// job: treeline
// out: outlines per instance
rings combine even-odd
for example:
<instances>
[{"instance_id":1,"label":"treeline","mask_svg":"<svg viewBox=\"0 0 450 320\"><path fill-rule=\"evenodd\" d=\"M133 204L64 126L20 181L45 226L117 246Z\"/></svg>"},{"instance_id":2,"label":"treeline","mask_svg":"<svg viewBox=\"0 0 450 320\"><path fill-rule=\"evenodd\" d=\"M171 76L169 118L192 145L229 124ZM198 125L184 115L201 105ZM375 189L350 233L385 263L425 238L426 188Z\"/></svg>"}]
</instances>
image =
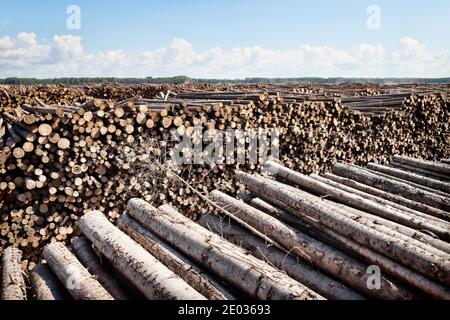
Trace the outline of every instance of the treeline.
<instances>
[{"instance_id":1,"label":"treeline","mask_svg":"<svg viewBox=\"0 0 450 320\"><path fill-rule=\"evenodd\" d=\"M254 78L236 79L232 80L228 79L197 79L184 76L177 76L173 77L165 77L127 78L104 77L86 78L54 78L48 79L26 78L19 78L15 77L0 79L0 84L11 85L40 85L51 84L74 85L113 83L130 85L131 84L176 84L199 83L217 84L226 83L238 84L243 83L251 84L266 83L273 83L278 84L283 83L306 84L331 84L354 83L392 84L412 84L414 83L429 84L450 83L450 78L343 78L339 77L333 78L306 77L300 78Z\"/></svg>"}]
</instances>

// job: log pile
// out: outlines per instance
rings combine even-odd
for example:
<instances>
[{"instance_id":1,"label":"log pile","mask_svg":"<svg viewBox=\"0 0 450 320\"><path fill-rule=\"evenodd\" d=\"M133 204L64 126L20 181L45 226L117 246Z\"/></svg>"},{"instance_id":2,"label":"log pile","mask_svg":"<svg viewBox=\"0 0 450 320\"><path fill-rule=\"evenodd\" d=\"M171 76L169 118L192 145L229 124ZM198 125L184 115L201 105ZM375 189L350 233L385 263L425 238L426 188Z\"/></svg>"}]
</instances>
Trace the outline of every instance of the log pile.
<instances>
[{"instance_id":1,"label":"log pile","mask_svg":"<svg viewBox=\"0 0 450 320\"><path fill-rule=\"evenodd\" d=\"M340 163L335 165L331 173L307 176L272 161L267 161L264 166L266 176L236 172L237 179L246 185L247 189L240 200L216 190L209 194L208 199L221 209L219 214L206 214L196 223L168 204L157 208L142 199L130 199L125 214L120 217L117 227L110 223L103 213L96 211L88 213L79 219L82 236L72 240L72 249L80 260L60 243L53 243L46 246L43 252L44 261L32 272L32 298L43 300L68 299L67 292L75 299L132 299L136 297L150 299L197 299L220 300L245 298L260 299L318 299L351 300L378 299L393 300L430 299L450 299L450 242L445 233L437 234L434 229L450 231L449 210L444 211L440 203L423 203L427 196L441 197L448 206L450 194L442 190L450 183L449 164L396 156L389 167L370 163L366 168ZM395 163L407 163L418 170L424 169L446 176L440 180L415 172L398 169L387 175ZM417 210L372 190L378 190L426 206ZM414 184L416 198L405 191ZM19 258L13 258L16 270L20 270ZM400 173L410 175L413 179L399 178ZM448 214L439 217L433 214L440 211ZM393 189L398 183L405 187ZM367 178L373 175L379 180ZM428 212L427 207L437 209Z\"/></svg>"},{"instance_id":2,"label":"log pile","mask_svg":"<svg viewBox=\"0 0 450 320\"><path fill-rule=\"evenodd\" d=\"M38 87L12 86L0 89L0 252L9 245L21 248L29 271L39 263L39 255L43 247L53 241L68 242L76 233L75 224L82 215L93 210L104 212L112 222L116 222L130 197L138 197L158 205L171 204L191 218L211 212L211 207L203 202L191 190L166 173L174 173L182 177L203 194L207 194L217 188L231 195L237 194L244 186L233 177L236 169L251 173L260 171L262 164L196 164L173 167L168 159L175 142L170 138L173 133L193 135L194 126L201 124L204 130L276 128L280 131L280 145L281 163L301 173L324 172L332 167L336 161L365 165L372 161L385 165L393 154L433 159L449 157L449 101L446 95L433 93L442 89L374 87L348 85L337 87L325 86L263 85L217 86L203 85L159 86L140 86L95 85L84 87L42 86ZM346 107L346 103L365 103L371 99L388 101L401 98L403 107L374 117ZM397 162L397 168L407 168L408 164Z\"/></svg>"}]
</instances>

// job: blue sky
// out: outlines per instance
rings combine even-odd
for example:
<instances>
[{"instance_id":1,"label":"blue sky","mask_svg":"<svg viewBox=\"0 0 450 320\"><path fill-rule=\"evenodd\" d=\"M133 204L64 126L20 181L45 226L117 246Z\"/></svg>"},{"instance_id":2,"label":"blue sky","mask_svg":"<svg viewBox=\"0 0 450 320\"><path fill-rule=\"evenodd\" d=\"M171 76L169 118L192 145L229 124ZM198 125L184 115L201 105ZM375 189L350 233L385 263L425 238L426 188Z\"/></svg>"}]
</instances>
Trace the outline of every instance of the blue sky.
<instances>
[{"instance_id":1,"label":"blue sky","mask_svg":"<svg viewBox=\"0 0 450 320\"><path fill-rule=\"evenodd\" d=\"M192 76L219 77L270 76L450 76L448 52L450 48L450 0L415 1L397 0L332 0L304 1L296 0L168 0L164 1L150 0L85 0L9 1L1 0L0 25L0 77L16 75L21 76L143 76L164 76L190 72ZM69 5L78 5L81 11L81 30L69 30L66 26L67 15L66 10ZM370 30L366 25L369 15L366 10L371 5L377 5L381 12L380 29ZM34 34L34 38L26 41L17 40L20 33ZM31 56L22 51L39 50L43 56ZM370 66L364 64L364 56L369 60Z\"/></svg>"}]
</instances>

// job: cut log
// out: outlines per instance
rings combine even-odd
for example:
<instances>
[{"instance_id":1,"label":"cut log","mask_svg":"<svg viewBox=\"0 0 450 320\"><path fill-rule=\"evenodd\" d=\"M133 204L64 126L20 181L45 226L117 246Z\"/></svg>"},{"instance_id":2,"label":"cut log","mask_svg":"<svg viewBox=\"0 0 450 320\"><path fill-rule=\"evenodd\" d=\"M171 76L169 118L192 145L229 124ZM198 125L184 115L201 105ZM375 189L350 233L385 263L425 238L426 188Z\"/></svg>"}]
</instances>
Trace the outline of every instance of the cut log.
<instances>
[{"instance_id":1,"label":"cut log","mask_svg":"<svg viewBox=\"0 0 450 320\"><path fill-rule=\"evenodd\" d=\"M219 205L226 208L240 219L241 219L283 246L291 253L299 257L326 272L337 279L365 295L380 299L410 299L410 295L383 277L382 282L381 289L376 291L368 289L367 282L370 275L366 273L368 266L364 265L353 259L349 256L290 227L274 218L244 203L218 191L214 191L210 193L210 198Z\"/></svg>"},{"instance_id":2,"label":"cut log","mask_svg":"<svg viewBox=\"0 0 450 320\"><path fill-rule=\"evenodd\" d=\"M95 276L98 281L111 295L115 300L128 300L130 299L125 289L122 287L117 278L102 265L99 257L94 250L91 243L87 239L83 237L79 237L71 239L71 245L73 249L75 254L80 261L88 270L91 274Z\"/></svg>"},{"instance_id":3,"label":"cut log","mask_svg":"<svg viewBox=\"0 0 450 320\"><path fill-rule=\"evenodd\" d=\"M425 218L418 216L413 216L395 208L391 207L387 207L376 202L356 194L351 193L318 180L313 177L307 176L294 171L272 161L267 161L265 165L271 172L276 172L276 175L290 182L312 191L328 198L361 210L384 218L418 230L428 230L435 234L443 240L450 240L450 225L444 221L440 224L431 223Z\"/></svg>"},{"instance_id":4,"label":"cut log","mask_svg":"<svg viewBox=\"0 0 450 320\"><path fill-rule=\"evenodd\" d=\"M450 198L439 196L435 194L415 188L407 184L397 181L378 176L369 172L365 171L358 167L346 165L339 163L333 167L332 172L335 174L368 184L369 185L385 191L400 195L409 199L422 202L423 203L442 210L450 211Z\"/></svg>"},{"instance_id":5,"label":"cut log","mask_svg":"<svg viewBox=\"0 0 450 320\"><path fill-rule=\"evenodd\" d=\"M421 185L448 193L450 196L450 183L444 182L416 174L394 168L373 163L369 163L367 167L372 170L378 171L383 173L403 179L414 182Z\"/></svg>"},{"instance_id":6,"label":"cut log","mask_svg":"<svg viewBox=\"0 0 450 320\"><path fill-rule=\"evenodd\" d=\"M429 161L418 159L414 159L397 155L393 157L393 160L399 163L405 164L421 168L439 173L442 173L447 175L450 176L450 165Z\"/></svg>"},{"instance_id":7,"label":"cut log","mask_svg":"<svg viewBox=\"0 0 450 320\"><path fill-rule=\"evenodd\" d=\"M9 247L4 250L3 254L2 263L2 275L1 300L26 300L27 298L25 281L23 275L21 267L22 251L13 247Z\"/></svg>"},{"instance_id":8,"label":"cut log","mask_svg":"<svg viewBox=\"0 0 450 320\"><path fill-rule=\"evenodd\" d=\"M291 277L322 295L328 299L345 300L362 300L366 298L351 289L323 274L315 270L306 263L295 258L276 248L274 248L266 243L260 238L252 234L228 218L220 218L211 214L202 216L198 223L208 229L250 252L256 257L267 262L284 271Z\"/></svg>"},{"instance_id":9,"label":"cut log","mask_svg":"<svg viewBox=\"0 0 450 320\"><path fill-rule=\"evenodd\" d=\"M299 216L303 215L307 215L319 221L337 233L348 237L378 252L386 255L425 275L429 276L437 280L446 285L450 285L450 264L448 260L430 254L424 250L410 245L405 242L379 232L341 215L335 213L327 207L320 203L320 200L313 200L310 195L306 194L303 196L299 193L294 194L286 191L282 188L273 184L270 180L260 177L252 176L241 172L237 172L236 177L247 186L250 191L256 194L264 194L268 197L272 197L284 203L293 209L296 209Z\"/></svg>"},{"instance_id":10,"label":"cut log","mask_svg":"<svg viewBox=\"0 0 450 320\"><path fill-rule=\"evenodd\" d=\"M130 237L141 245L156 258L171 270L179 276L187 283L203 295L209 300L235 300L235 297L219 283L213 280L203 271L175 250L156 237L153 233L146 229L140 224L125 213L118 221L118 226L123 232L127 233Z\"/></svg>"},{"instance_id":11,"label":"cut log","mask_svg":"<svg viewBox=\"0 0 450 320\"><path fill-rule=\"evenodd\" d=\"M72 296L75 300L113 300L113 298L76 258L62 243L55 242L46 246L43 251L43 256L52 270Z\"/></svg>"},{"instance_id":12,"label":"cut log","mask_svg":"<svg viewBox=\"0 0 450 320\"><path fill-rule=\"evenodd\" d=\"M70 295L59 280L46 263L40 263L30 274L31 287L33 294L33 298L37 300L66 300L70 299Z\"/></svg>"},{"instance_id":13,"label":"cut log","mask_svg":"<svg viewBox=\"0 0 450 320\"><path fill-rule=\"evenodd\" d=\"M442 210L417 202L392 193L381 190L347 178L339 176L329 173L328 173L323 176L328 179L342 184L369 194L383 198L388 200L405 206L414 210L419 211L442 220L450 221L450 214Z\"/></svg>"},{"instance_id":14,"label":"cut log","mask_svg":"<svg viewBox=\"0 0 450 320\"><path fill-rule=\"evenodd\" d=\"M154 257L124 233L111 224L105 216L100 211L94 211L83 216L80 220L81 231L110 262L121 273L141 291L148 299L191 300L201 300L206 299L171 271Z\"/></svg>"},{"instance_id":15,"label":"cut log","mask_svg":"<svg viewBox=\"0 0 450 320\"><path fill-rule=\"evenodd\" d=\"M246 293L252 298L282 300L324 299L321 296L266 263L251 256L238 247L233 245L207 230L197 225L196 231L191 229L192 224L179 221L187 219L180 214L177 220L173 219L142 200L138 199L131 199L127 206L127 212L134 218L142 223L158 236L180 251L190 257L227 282ZM199 228L204 229L198 232Z\"/></svg>"}]
</instances>

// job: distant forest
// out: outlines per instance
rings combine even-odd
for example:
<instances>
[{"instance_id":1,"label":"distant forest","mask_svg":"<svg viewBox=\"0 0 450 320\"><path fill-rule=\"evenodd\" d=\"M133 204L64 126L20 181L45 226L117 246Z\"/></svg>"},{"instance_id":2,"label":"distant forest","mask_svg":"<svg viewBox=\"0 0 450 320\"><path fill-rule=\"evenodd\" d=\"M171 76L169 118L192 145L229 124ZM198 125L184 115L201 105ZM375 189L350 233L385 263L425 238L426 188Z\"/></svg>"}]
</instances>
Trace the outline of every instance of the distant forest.
<instances>
[{"instance_id":1,"label":"distant forest","mask_svg":"<svg viewBox=\"0 0 450 320\"><path fill-rule=\"evenodd\" d=\"M270 83L280 84L282 83L305 84L331 84L354 83L392 84L415 84L413 83L429 84L450 83L450 78L339 78L318 78L313 77L297 78L251 78L230 80L226 79L196 79L185 76L177 76L175 77L161 77L155 78L151 77L141 78L120 78L108 77L86 78L57 78L49 79L21 78L11 77L13 78L0 79L0 84L13 85L34 85L55 84L72 85L95 84L109 83L126 84L181 84L196 83L219 84L229 83L234 84L247 84Z\"/></svg>"}]
</instances>

